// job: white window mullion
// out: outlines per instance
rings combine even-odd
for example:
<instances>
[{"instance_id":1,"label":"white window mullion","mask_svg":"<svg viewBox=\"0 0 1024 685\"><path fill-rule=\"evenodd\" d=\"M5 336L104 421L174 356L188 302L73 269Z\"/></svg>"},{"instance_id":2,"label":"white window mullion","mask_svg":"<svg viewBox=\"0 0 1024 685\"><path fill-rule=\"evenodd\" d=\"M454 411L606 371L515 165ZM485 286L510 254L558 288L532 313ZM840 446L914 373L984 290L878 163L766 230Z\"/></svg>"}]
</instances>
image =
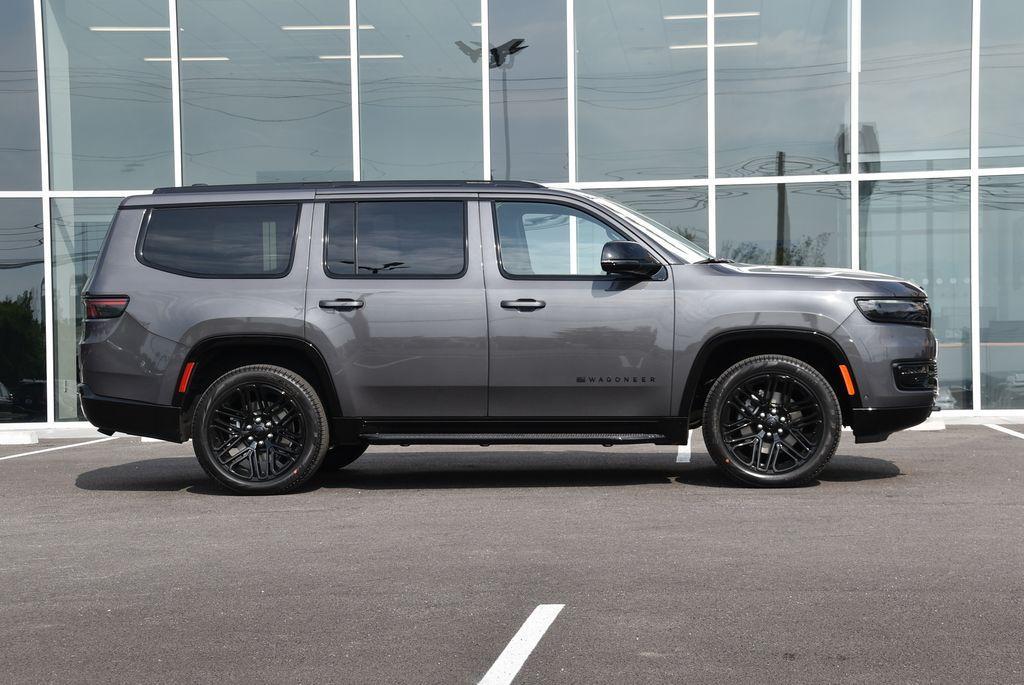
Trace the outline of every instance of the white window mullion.
<instances>
[{"instance_id":1,"label":"white window mullion","mask_svg":"<svg viewBox=\"0 0 1024 685\"><path fill-rule=\"evenodd\" d=\"M174 185L179 186L183 185L183 164L181 114L180 66L179 53L179 34L177 8L177 0L168 0L168 9L171 67L172 140L172 146Z\"/></svg>"},{"instance_id":2,"label":"white window mullion","mask_svg":"<svg viewBox=\"0 0 1024 685\"><path fill-rule=\"evenodd\" d=\"M851 232L850 236L851 258L851 268L861 269L860 258L859 156L859 130L860 126L859 107L859 94L861 63L861 0L850 0L849 25L848 29L850 38L849 61L851 88L850 111L850 126L848 138L848 149L849 171L851 178L850 192L851 212Z\"/></svg>"},{"instance_id":3,"label":"white window mullion","mask_svg":"<svg viewBox=\"0 0 1024 685\"><path fill-rule=\"evenodd\" d=\"M577 171L576 98L577 94L576 81L576 59L574 17L574 0L566 0L567 76L567 88L568 92L567 109L567 120L568 138L567 143L568 163L568 183L577 183Z\"/></svg>"},{"instance_id":4,"label":"white window mullion","mask_svg":"<svg viewBox=\"0 0 1024 685\"><path fill-rule=\"evenodd\" d=\"M981 369L980 310L980 209L979 186L979 129L980 77L980 34L981 0L972 0L971 50L970 119L970 165L971 169L970 190L970 272L971 276L970 293L971 301L972 393L973 411L981 410L982 381Z\"/></svg>"},{"instance_id":5,"label":"white window mullion","mask_svg":"<svg viewBox=\"0 0 1024 685\"><path fill-rule=\"evenodd\" d=\"M37 81L41 183L43 260L44 264L43 292L42 292L45 339L45 380L47 404L46 422L52 425L55 421L55 383L54 332L52 297L52 263L51 218L49 194L50 182L48 139L48 122L42 0L33 0Z\"/></svg>"},{"instance_id":6,"label":"white window mullion","mask_svg":"<svg viewBox=\"0 0 1024 685\"><path fill-rule=\"evenodd\" d=\"M358 27L357 0L349 0L349 19L350 57L349 61L351 89L352 165L353 181L361 181L360 121L359 100L359 74Z\"/></svg>"},{"instance_id":7,"label":"white window mullion","mask_svg":"<svg viewBox=\"0 0 1024 685\"><path fill-rule=\"evenodd\" d=\"M717 255L717 209L716 186L716 146L715 57L715 0L707 0L706 17L706 65L707 69L706 82L707 116L707 155L708 171L707 190L708 250L713 255Z\"/></svg>"},{"instance_id":8,"label":"white window mullion","mask_svg":"<svg viewBox=\"0 0 1024 685\"><path fill-rule=\"evenodd\" d=\"M480 55L482 86L482 137L483 179L492 180L491 165L490 94L489 77L490 73L489 18L489 11L488 0L480 0L480 40L481 50Z\"/></svg>"}]
</instances>

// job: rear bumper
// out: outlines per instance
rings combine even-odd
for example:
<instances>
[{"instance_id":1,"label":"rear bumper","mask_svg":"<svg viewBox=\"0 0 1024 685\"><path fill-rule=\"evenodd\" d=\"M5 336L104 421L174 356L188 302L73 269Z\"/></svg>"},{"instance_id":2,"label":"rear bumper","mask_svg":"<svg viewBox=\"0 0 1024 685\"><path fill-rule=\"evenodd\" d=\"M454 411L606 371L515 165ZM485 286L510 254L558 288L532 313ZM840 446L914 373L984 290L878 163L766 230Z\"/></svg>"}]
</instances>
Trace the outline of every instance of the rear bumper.
<instances>
[{"instance_id":1,"label":"rear bumper","mask_svg":"<svg viewBox=\"0 0 1024 685\"><path fill-rule=\"evenodd\" d=\"M180 408L176 407L101 396L94 394L86 384L79 384L79 394L83 410L88 420L102 432L107 433L119 432L175 442L183 442L182 433Z\"/></svg>"},{"instance_id":2,"label":"rear bumper","mask_svg":"<svg viewBox=\"0 0 1024 685\"><path fill-rule=\"evenodd\" d=\"M933 404L919 406L883 408L853 408L850 425L854 433L856 443L880 442L885 440L893 433L922 423L929 417L933 410Z\"/></svg>"}]
</instances>

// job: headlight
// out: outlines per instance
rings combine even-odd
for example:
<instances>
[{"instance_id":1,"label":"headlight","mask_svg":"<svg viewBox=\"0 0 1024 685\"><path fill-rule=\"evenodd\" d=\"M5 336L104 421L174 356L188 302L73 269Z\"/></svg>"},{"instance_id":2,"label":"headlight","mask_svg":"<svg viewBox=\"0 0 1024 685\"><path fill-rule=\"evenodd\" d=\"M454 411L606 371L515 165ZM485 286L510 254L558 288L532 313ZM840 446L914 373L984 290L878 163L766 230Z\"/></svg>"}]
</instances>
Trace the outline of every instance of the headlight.
<instances>
[{"instance_id":1,"label":"headlight","mask_svg":"<svg viewBox=\"0 0 1024 685\"><path fill-rule=\"evenodd\" d=\"M929 327L931 323L931 309L926 299L890 299L858 298L855 303L865 317L872 321L890 323L898 323Z\"/></svg>"}]
</instances>

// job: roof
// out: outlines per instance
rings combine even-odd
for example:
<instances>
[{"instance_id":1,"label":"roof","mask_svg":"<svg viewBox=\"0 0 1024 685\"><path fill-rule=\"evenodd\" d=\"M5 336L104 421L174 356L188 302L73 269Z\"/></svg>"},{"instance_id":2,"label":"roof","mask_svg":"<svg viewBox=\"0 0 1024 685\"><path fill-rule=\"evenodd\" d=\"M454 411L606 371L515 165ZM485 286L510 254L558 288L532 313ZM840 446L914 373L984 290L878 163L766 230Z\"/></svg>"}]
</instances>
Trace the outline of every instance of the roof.
<instances>
[{"instance_id":1,"label":"roof","mask_svg":"<svg viewBox=\"0 0 1024 685\"><path fill-rule=\"evenodd\" d=\"M541 184L525 181L446 180L403 180L399 181L357 181L323 182L267 183L218 185L199 184L190 186L157 188L152 192L155 195L235 192L248 191L299 191L387 189L416 188L439 189L538 189L545 188Z\"/></svg>"}]
</instances>

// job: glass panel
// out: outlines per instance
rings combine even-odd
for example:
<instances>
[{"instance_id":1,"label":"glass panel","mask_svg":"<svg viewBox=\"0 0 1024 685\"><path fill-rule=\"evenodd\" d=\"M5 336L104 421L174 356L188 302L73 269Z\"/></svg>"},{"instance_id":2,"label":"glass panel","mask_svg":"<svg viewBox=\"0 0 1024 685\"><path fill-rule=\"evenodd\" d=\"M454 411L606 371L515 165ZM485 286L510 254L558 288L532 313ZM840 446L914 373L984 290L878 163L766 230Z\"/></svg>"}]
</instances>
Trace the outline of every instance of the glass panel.
<instances>
[{"instance_id":1,"label":"glass panel","mask_svg":"<svg viewBox=\"0 0 1024 685\"><path fill-rule=\"evenodd\" d=\"M577 67L578 180L619 180L690 178L707 176L706 3L702 0L638 0L627 3L610 3L605 0L577 0L575 4Z\"/></svg>"},{"instance_id":2,"label":"glass panel","mask_svg":"<svg viewBox=\"0 0 1024 685\"><path fill-rule=\"evenodd\" d=\"M980 164L984 167L1024 165L1024 139L1021 134L1024 124L1024 36L1020 28L1024 23L1024 4L1017 0L986 0L981 5L982 19L981 24L980 133Z\"/></svg>"},{"instance_id":3,"label":"glass panel","mask_svg":"<svg viewBox=\"0 0 1024 685\"><path fill-rule=\"evenodd\" d=\"M848 3L844 0L793 0L767 3L759 0L719 0L716 4L716 103L717 163L719 176L746 176L838 173L847 171L846 135L849 125L850 77L848 63Z\"/></svg>"},{"instance_id":4,"label":"glass panel","mask_svg":"<svg viewBox=\"0 0 1024 685\"><path fill-rule=\"evenodd\" d=\"M605 242L629 239L587 214L561 205L546 203L517 202L496 202L495 207L502 270L512 275L529 276L541 275L552 276L606 276L599 263Z\"/></svg>"},{"instance_id":5,"label":"glass panel","mask_svg":"<svg viewBox=\"0 0 1024 685\"><path fill-rule=\"evenodd\" d=\"M351 107L348 4L337 0L304 0L300 3L274 0L179 0L184 182L225 183L352 179Z\"/></svg>"},{"instance_id":6,"label":"glass panel","mask_svg":"<svg viewBox=\"0 0 1024 685\"><path fill-rule=\"evenodd\" d=\"M972 408L970 278L970 185L968 179L864 182L860 184L860 248L862 268L903 277L923 287L928 292L933 312L933 330L938 342L939 387L938 404L944 409L968 409Z\"/></svg>"},{"instance_id":7,"label":"glass panel","mask_svg":"<svg viewBox=\"0 0 1024 685\"><path fill-rule=\"evenodd\" d=\"M565 3L548 0L520 0L516 2L492 2L488 4L490 42L493 50L490 62L491 165L493 178L562 181L568 180L567 159L568 154L566 12ZM459 45L471 60L478 59L479 41Z\"/></svg>"},{"instance_id":8,"label":"glass panel","mask_svg":"<svg viewBox=\"0 0 1024 685\"><path fill-rule=\"evenodd\" d=\"M623 189L592 191L586 192L601 195L627 206L639 213L660 223L677 234L705 249L708 247L708 238L707 189L673 188L671 189Z\"/></svg>"},{"instance_id":9,"label":"glass panel","mask_svg":"<svg viewBox=\"0 0 1024 685\"><path fill-rule=\"evenodd\" d=\"M41 186L37 80L34 29L33 4L31 0L8 0L0 6L0 99L0 190L39 190Z\"/></svg>"},{"instance_id":10,"label":"glass panel","mask_svg":"<svg viewBox=\"0 0 1024 685\"><path fill-rule=\"evenodd\" d=\"M411 201L387 202L332 203L328 209L327 269L329 273L341 276L452 276L460 274L465 269L465 204L460 201ZM353 263L353 239L355 243L355 259ZM353 234L353 218L357 230Z\"/></svg>"},{"instance_id":11,"label":"glass panel","mask_svg":"<svg viewBox=\"0 0 1024 685\"><path fill-rule=\"evenodd\" d=\"M299 207L295 204L252 204L234 206L159 208L153 209L145 233L142 255L147 264L186 275L232 277L272 277L284 275L290 267Z\"/></svg>"},{"instance_id":12,"label":"glass panel","mask_svg":"<svg viewBox=\"0 0 1024 685\"><path fill-rule=\"evenodd\" d=\"M46 421L45 331L43 313L43 289L44 285L42 208L40 200L14 199L0 199L0 423L38 421Z\"/></svg>"},{"instance_id":13,"label":"glass panel","mask_svg":"<svg viewBox=\"0 0 1024 685\"><path fill-rule=\"evenodd\" d=\"M982 409L1024 408L1024 269L1020 269L1024 261L1024 176L980 179L980 260L981 394Z\"/></svg>"},{"instance_id":14,"label":"glass panel","mask_svg":"<svg viewBox=\"0 0 1024 685\"><path fill-rule=\"evenodd\" d=\"M361 175L364 180L391 179L475 179L483 177L482 144L482 79L479 58L474 62L473 46L480 41L480 3L475 0L426 0L412 4L396 0L366 0L359 3L359 23L372 25L374 29L360 32L359 61ZM470 47L468 53L459 43Z\"/></svg>"},{"instance_id":15,"label":"glass panel","mask_svg":"<svg viewBox=\"0 0 1024 685\"><path fill-rule=\"evenodd\" d=\"M721 187L717 188L717 222L718 255L744 263L807 266L850 267L850 191L847 182Z\"/></svg>"},{"instance_id":16,"label":"glass panel","mask_svg":"<svg viewBox=\"0 0 1024 685\"><path fill-rule=\"evenodd\" d=\"M84 317L84 308L81 301L81 291L102 246L112 218L121 198L87 198L69 199L53 199L51 204L53 271L53 311L55 334L54 346L56 419L84 420L84 416L80 413L77 396L77 346Z\"/></svg>"},{"instance_id":17,"label":"glass panel","mask_svg":"<svg viewBox=\"0 0 1024 685\"><path fill-rule=\"evenodd\" d=\"M861 165L863 171L894 171L969 168L971 0L862 0L862 60L860 86Z\"/></svg>"},{"instance_id":18,"label":"glass panel","mask_svg":"<svg viewBox=\"0 0 1024 685\"><path fill-rule=\"evenodd\" d=\"M166 0L107 0L103 3L44 0L45 45L52 186L56 189L145 189L172 184L173 176L168 13Z\"/></svg>"}]
</instances>

